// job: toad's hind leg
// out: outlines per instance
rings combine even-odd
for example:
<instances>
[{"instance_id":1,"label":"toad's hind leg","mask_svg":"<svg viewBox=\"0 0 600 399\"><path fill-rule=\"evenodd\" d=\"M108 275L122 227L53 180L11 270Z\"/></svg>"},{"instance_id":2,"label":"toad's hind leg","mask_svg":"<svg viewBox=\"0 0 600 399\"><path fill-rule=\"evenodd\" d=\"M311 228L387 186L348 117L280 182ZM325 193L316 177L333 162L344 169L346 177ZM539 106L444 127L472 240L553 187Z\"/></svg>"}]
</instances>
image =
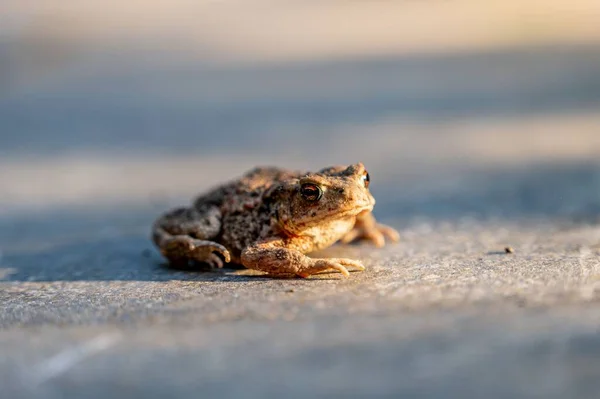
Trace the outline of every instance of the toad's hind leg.
<instances>
[{"instance_id":1,"label":"toad's hind leg","mask_svg":"<svg viewBox=\"0 0 600 399\"><path fill-rule=\"evenodd\" d=\"M165 214L154 223L152 236L155 243L159 248L162 254L174 265L187 265L190 260L208 264L213 267L223 267L223 262L215 253L222 255L226 262L230 262L230 254L224 246L209 240L218 236L221 228L221 217L220 210L214 206L202 209L186 208L177 208Z\"/></svg>"}]
</instances>

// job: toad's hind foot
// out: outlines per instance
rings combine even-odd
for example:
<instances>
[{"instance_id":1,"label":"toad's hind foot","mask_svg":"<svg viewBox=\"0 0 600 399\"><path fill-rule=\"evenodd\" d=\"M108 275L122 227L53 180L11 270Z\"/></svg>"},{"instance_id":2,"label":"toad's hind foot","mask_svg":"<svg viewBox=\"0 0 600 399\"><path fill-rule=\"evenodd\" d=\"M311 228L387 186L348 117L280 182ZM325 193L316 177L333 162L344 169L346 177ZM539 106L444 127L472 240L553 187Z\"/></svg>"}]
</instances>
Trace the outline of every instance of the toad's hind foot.
<instances>
[{"instance_id":1,"label":"toad's hind foot","mask_svg":"<svg viewBox=\"0 0 600 399\"><path fill-rule=\"evenodd\" d=\"M223 262L216 254L222 255L226 263L231 260L229 251L223 246L217 243L210 241L194 239L188 236L174 236L161 245L161 253L174 264L179 264L191 260L199 262L206 263L211 266L219 268L223 266Z\"/></svg>"},{"instance_id":2,"label":"toad's hind foot","mask_svg":"<svg viewBox=\"0 0 600 399\"><path fill-rule=\"evenodd\" d=\"M338 271L346 277L348 277L349 273L348 269L362 271L366 269L360 261L342 258L324 258L322 259L312 259L306 267L302 267L296 274L301 277L305 278L309 276L323 271L332 270Z\"/></svg>"}]
</instances>

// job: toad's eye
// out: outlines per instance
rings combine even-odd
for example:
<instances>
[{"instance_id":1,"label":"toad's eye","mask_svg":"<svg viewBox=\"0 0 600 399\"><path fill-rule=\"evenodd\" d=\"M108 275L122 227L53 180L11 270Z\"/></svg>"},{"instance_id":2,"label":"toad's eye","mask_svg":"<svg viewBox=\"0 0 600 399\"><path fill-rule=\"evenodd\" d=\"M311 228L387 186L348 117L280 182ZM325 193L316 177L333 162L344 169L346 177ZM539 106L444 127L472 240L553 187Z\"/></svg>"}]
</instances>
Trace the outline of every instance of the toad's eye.
<instances>
[{"instance_id":1,"label":"toad's eye","mask_svg":"<svg viewBox=\"0 0 600 399\"><path fill-rule=\"evenodd\" d=\"M362 179L366 188L368 188L370 183L370 176L368 172L364 172L366 173L362 176Z\"/></svg>"},{"instance_id":2,"label":"toad's eye","mask_svg":"<svg viewBox=\"0 0 600 399\"><path fill-rule=\"evenodd\" d=\"M323 193L322 189L318 186L314 184L308 183L301 185L300 193L305 200L310 201L312 202L317 201L321 198Z\"/></svg>"}]
</instances>

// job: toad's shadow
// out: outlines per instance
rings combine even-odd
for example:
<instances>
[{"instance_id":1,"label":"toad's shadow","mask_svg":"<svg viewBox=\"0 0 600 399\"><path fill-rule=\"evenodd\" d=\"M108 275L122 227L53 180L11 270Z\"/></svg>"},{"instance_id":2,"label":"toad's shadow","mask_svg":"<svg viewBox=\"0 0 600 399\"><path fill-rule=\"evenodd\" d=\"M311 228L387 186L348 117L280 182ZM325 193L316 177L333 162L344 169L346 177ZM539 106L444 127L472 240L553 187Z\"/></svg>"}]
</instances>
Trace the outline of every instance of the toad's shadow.
<instances>
[{"instance_id":1,"label":"toad's shadow","mask_svg":"<svg viewBox=\"0 0 600 399\"><path fill-rule=\"evenodd\" d=\"M120 238L80 242L54 246L50 248L38 251L24 250L5 253L0 262L0 281L25 282L88 281L153 281L157 282L174 280L189 281L240 282L272 279L268 275L254 274L240 265L232 265L228 268L211 270L201 266L183 269L170 267L147 238L142 236L118 237ZM340 278L336 276L324 274L314 279L307 279L303 281L315 281Z\"/></svg>"},{"instance_id":2,"label":"toad's shadow","mask_svg":"<svg viewBox=\"0 0 600 399\"><path fill-rule=\"evenodd\" d=\"M254 278L253 276L238 275L231 269L209 271L205 270L186 270L170 268L145 236L129 236L116 239L109 239L71 243L67 245L61 245L38 251L18 251L5 253L0 264L3 273L0 277L0 281L106 281L162 281L179 280L202 281L247 281Z\"/></svg>"}]
</instances>

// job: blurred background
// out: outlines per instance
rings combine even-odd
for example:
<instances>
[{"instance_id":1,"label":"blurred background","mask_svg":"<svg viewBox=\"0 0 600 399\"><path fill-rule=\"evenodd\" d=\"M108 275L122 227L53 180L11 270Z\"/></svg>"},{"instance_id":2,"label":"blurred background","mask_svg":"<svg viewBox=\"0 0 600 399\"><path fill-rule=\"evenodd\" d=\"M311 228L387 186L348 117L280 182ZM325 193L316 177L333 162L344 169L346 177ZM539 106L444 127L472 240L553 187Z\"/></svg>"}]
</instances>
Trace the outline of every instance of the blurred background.
<instances>
[{"instance_id":1,"label":"blurred background","mask_svg":"<svg viewBox=\"0 0 600 399\"><path fill-rule=\"evenodd\" d=\"M407 222L416 218L456 221L466 217L543 218L558 217L594 221L600 213L600 5L597 0L514 0L499 2L468 0L379 1L335 0L152 0L123 2L46 0L3 0L0 9L0 241L11 246L29 245L40 236L110 234L117 228L145 232L153 218L168 206L189 202L190 196L261 163L312 170L336 163L364 162L371 173L379 217Z\"/></svg>"}]
</instances>

